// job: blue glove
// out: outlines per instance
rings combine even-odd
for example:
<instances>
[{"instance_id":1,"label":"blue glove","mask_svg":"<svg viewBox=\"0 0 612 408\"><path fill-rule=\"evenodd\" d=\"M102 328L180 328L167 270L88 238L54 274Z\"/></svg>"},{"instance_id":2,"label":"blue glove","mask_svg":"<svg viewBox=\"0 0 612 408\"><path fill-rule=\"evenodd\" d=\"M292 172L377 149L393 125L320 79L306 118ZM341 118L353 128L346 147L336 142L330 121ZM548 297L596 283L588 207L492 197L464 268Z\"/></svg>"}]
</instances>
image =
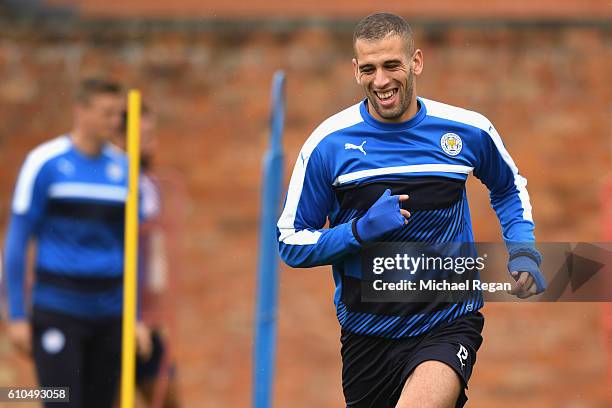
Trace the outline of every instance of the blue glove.
<instances>
[{"instance_id":1,"label":"blue glove","mask_svg":"<svg viewBox=\"0 0 612 408\"><path fill-rule=\"evenodd\" d=\"M398 228L402 227L405 223L405 218L400 212L400 205L398 196L392 195L390 189L387 189L381 196L368 210L362 217L353 221L353 234L360 243L376 242L386 234Z\"/></svg>"},{"instance_id":2,"label":"blue glove","mask_svg":"<svg viewBox=\"0 0 612 408\"><path fill-rule=\"evenodd\" d=\"M508 265L509 272L517 271L520 274L513 276L517 281L521 272L528 272L533 278L536 285L536 294L542 293L548 287L545 279L541 272L539 267L541 263L541 255L535 248L522 246L524 247L511 247Z\"/></svg>"}]
</instances>

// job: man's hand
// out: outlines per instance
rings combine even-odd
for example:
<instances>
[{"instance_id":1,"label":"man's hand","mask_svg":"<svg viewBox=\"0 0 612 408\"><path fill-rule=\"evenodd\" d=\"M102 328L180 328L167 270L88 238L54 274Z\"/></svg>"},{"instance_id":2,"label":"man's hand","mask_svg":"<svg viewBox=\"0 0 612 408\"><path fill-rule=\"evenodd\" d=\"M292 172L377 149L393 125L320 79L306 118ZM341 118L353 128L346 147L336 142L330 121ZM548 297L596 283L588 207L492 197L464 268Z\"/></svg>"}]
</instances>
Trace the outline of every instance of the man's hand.
<instances>
[{"instance_id":1,"label":"man's hand","mask_svg":"<svg viewBox=\"0 0 612 408\"><path fill-rule=\"evenodd\" d=\"M516 296L521 299L524 299L536 294L537 292L537 287L535 283L535 279L527 272L522 272L512 271L511 274L516 280L516 283L512 289L513 290L508 291L509 294Z\"/></svg>"},{"instance_id":2,"label":"man's hand","mask_svg":"<svg viewBox=\"0 0 612 408\"><path fill-rule=\"evenodd\" d=\"M546 290L547 284L545 279L540 270L541 259L541 255L535 248L527 247L519 247L511 249L508 269L512 276L516 281L515 285L508 293L522 299L541 293Z\"/></svg>"},{"instance_id":3,"label":"man's hand","mask_svg":"<svg viewBox=\"0 0 612 408\"><path fill-rule=\"evenodd\" d=\"M9 338L14 347L20 352L26 354L30 354L31 350L31 326L29 321L25 320L16 320L14 321L9 321L7 325L7 330Z\"/></svg>"},{"instance_id":4,"label":"man's hand","mask_svg":"<svg viewBox=\"0 0 612 408\"><path fill-rule=\"evenodd\" d=\"M406 210L400 208L400 203L409 199L409 195L391 195L390 189L387 189L362 217L354 221L353 226L353 233L358 241L363 242L375 242L381 238L386 234L408 223L408 219L411 214Z\"/></svg>"},{"instance_id":5,"label":"man's hand","mask_svg":"<svg viewBox=\"0 0 612 408\"><path fill-rule=\"evenodd\" d=\"M136 327L137 354L141 357L146 360L150 357L153 348L151 332L149 328L145 324L141 322L137 322Z\"/></svg>"}]
</instances>

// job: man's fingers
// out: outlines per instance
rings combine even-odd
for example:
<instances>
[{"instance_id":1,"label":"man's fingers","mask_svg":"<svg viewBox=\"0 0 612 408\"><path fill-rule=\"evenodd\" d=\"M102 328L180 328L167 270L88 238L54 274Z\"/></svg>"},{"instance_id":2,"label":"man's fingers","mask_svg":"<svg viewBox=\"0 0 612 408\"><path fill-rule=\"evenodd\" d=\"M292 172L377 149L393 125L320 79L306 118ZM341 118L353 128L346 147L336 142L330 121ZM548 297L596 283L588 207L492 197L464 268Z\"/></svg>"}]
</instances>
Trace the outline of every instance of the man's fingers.
<instances>
[{"instance_id":1,"label":"man's fingers","mask_svg":"<svg viewBox=\"0 0 612 408\"><path fill-rule=\"evenodd\" d=\"M19 352L24 354L29 355L31 351L30 343L28 339L24 339L26 340L22 340L14 342L15 347Z\"/></svg>"},{"instance_id":2,"label":"man's fingers","mask_svg":"<svg viewBox=\"0 0 612 408\"><path fill-rule=\"evenodd\" d=\"M525 272L521 272L520 276L512 290L507 293L516 296L521 299L525 299L537 293L537 286L535 283L535 279L529 273ZM513 272L511 273L514 277L520 272Z\"/></svg>"},{"instance_id":3,"label":"man's fingers","mask_svg":"<svg viewBox=\"0 0 612 408\"><path fill-rule=\"evenodd\" d=\"M22 345L22 350L25 354L30 355L31 353L31 347L30 343L29 343Z\"/></svg>"},{"instance_id":4,"label":"man's fingers","mask_svg":"<svg viewBox=\"0 0 612 408\"><path fill-rule=\"evenodd\" d=\"M530 282L529 286L526 286L526 292L527 292L531 295L535 295L537 292L537 285L534 278L532 276Z\"/></svg>"},{"instance_id":5,"label":"man's fingers","mask_svg":"<svg viewBox=\"0 0 612 408\"><path fill-rule=\"evenodd\" d=\"M531 274L525 273L528 277L525 284L524 283L524 287L526 291L530 291L531 289L535 288L535 280Z\"/></svg>"},{"instance_id":6,"label":"man's fingers","mask_svg":"<svg viewBox=\"0 0 612 408\"><path fill-rule=\"evenodd\" d=\"M32 336L30 324L26 321L20 320L22 321L9 322L8 329L8 334L11 341L14 346L17 350L26 354L30 354L31 348L31 336Z\"/></svg>"},{"instance_id":7,"label":"man's fingers","mask_svg":"<svg viewBox=\"0 0 612 408\"><path fill-rule=\"evenodd\" d=\"M153 346L150 329L144 324L139 322L136 326L136 332L137 350L139 355L147 359L150 357L152 350Z\"/></svg>"},{"instance_id":8,"label":"man's fingers","mask_svg":"<svg viewBox=\"0 0 612 408\"><path fill-rule=\"evenodd\" d=\"M537 293L537 286L534 279L531 279L531 283L528 282L529 285L525 285L524 288L523 292L519 293L517 296L518 298L523 299L529 298Z\"/></svg>"},{"instance_id":9,"label":"man's fingers","mask_svg":"<svg viewBox=\"0 0 612 408\"><path fill-rule=\"evenodd\" d=\"M518 282L516 282L512 289L509 292L508 290L508 294L515 296L519 293L522 292L522 285Z\"/></svg>"},{"instance_id":10,"label":"man's fingers","mask_svg":"<svg viewBox=\"0 0 612 408\"><path fill-rule=\"evenodd\" d=\"M521 278L524 278L524 282L522 286L524 292L528 292L535 282L533 278L530 273L525 272L521 272Z\"/></svg>"},{"instance_id":11,"label":"man's fingers","mask_svg":"<svg viewBox=\"0 0 612 408\"><path fill-rule=\"evenodd\" d=\"M530 274L526 273L522 272L524 273L520 273L520 276L512 290L509 293L516 296L520 293L524 292L528 286L527 284L530 277ZM511 273L515 278L519 272L514 271Z\"/></svg>"},{"instance_id":12,"label":"man's fingers","mask_svg":"<svg viewBox=\"0 0 612 408\"><path fill-rule=\"evenodd\" d=\"M404 209L400 209L401 216L402 215L405 219L404 224L408 224L408 220L407 220L410 216L411 215L410 212ZM408 200L409 196L405 194L401 194L403 195L398 195L398 199L400 203L404 201Z\"/></svg>"},{"instance_id":13,"label":"man's fingers","mask_svg":"<svg viewBox=\"0 0 612 408\"><path fill-rule=\"evenodd\" d=\"M529 275L529 274L525 273L521 274L515 285L509 293L509 294L514 295L516 295L520 293L524 290L526 281ZM516 276L518 272L512 272L512 276Z\"/></svg>"},{"instance_id":14,"label":"man's fingers","mask_svg":"<svg viewBox=\"0 0 612 408\"><path fill-rule=\"evenodd\" d=\"M519 299L525 299L531 297L533 294L530 292L522 292L516 295Z\"/></svg>"}]
</instances>

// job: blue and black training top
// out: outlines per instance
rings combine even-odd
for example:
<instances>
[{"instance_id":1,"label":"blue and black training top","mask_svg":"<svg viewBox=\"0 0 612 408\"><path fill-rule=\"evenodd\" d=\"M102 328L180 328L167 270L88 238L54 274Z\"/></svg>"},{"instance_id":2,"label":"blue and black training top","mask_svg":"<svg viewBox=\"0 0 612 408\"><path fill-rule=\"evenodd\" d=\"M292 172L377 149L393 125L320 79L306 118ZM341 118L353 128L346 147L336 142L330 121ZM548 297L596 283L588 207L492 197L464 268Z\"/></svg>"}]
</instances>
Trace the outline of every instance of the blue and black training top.
<instances>
[{"instance_id":1,"label":"blue and black training top","mask_svg":"<svg viewBox=\"0 0 612 408\"><path fill-rule=\"evenodd\" d=\"M124 239L124 209L127 196L128 167L126 154L111 145L105 146L99 156L92 157L79 153L68 136L64 135L40 145L29 153L22 167L17 181L12 204L12 215L6 239L5 264L10 319L21 319L27 315L24 293L24 283L27 243L33 236L37 242L35 269L35 280L31 302L37 307L74 316L94 319L120 315L122 311L122 286Z\"/></svg>"},{"instance_id":2,"label":"blue and black training top","mask_svg":"<svg viewBox=\"0 0 612 408\"><path fill-rule=\"evenodd\" d=\"M441 323L450 321L479 309L483 304L480 292L460 303L431 303L409 302L402 303L366 302L361 301L361 245L352 232L352 220L363 215L388 187L395 194L410 194L406 205L411 213L408 224L384 237L386 242L422 242L427 243L474 242L465 185L468 176L471 172L484 183L490 191L491 204L499 219L505 242L534 243L534 226L525 178L521 176L493 125L482 114L418 97L418 112L411 120L401 123L383 123L371 116L365 100L325 120L309 137L300 151L290 182L283 212L277 224L280 254L286 263L295 268L331 264L336 287L334 299L338 318L343 330L359 334L393 338L410 337L424 333ZM324 227L329 219L329 229Z\"/></svg>"}]
</instances>

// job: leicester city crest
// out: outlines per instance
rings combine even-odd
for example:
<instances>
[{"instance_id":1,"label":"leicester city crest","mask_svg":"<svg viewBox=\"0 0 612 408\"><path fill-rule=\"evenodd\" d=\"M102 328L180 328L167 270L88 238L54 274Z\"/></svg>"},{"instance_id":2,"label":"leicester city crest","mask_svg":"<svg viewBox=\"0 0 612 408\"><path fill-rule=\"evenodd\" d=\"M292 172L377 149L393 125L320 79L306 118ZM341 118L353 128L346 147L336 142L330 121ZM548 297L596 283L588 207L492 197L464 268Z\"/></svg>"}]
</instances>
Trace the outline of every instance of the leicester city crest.
<instances>
[{"instance_id":1,"label":"leicester city crest","mask_svg":"<svg viewBox=\"0 0 612 408\"><path fill-rule=\"evenodd\" d=\"M445 133L441 138L440 142L441 146L445 153L451 156L456 156L461 152L462 148L462 139L457 134L453 133Z\"/></svg>"},{"instance_id":2,"label":"leicester city crest","mask_svg":"<svg viewBox=\"0 0 612 408\"><path fill-rule=\"evenodd\" d=\"M115 162L111 162L107 164L106 169L106 174L109 180L113 181L114 182L118 182L122 180L124 176L124 172L121 166Z\"/></svg>"}]
</instances>

